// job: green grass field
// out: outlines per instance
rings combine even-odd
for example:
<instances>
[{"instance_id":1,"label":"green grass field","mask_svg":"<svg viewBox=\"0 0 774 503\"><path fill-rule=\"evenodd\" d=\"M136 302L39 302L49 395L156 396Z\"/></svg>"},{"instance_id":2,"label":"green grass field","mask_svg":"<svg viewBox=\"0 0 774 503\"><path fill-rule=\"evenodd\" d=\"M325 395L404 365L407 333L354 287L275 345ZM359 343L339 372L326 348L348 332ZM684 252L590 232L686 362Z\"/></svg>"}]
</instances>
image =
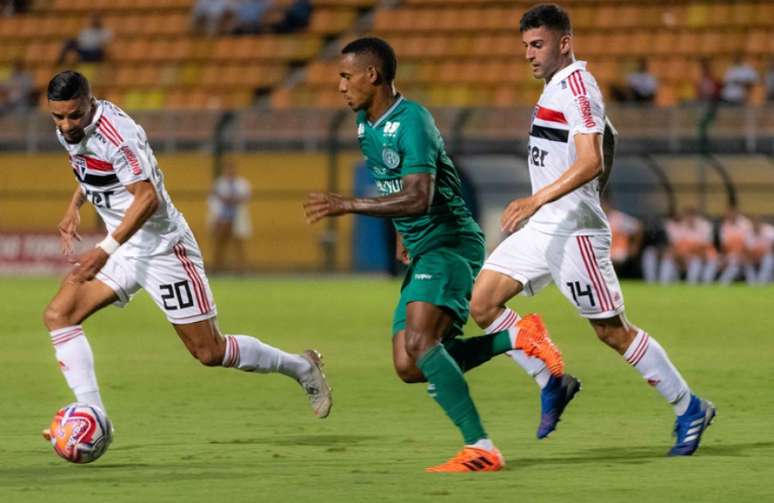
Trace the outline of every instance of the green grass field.
<instances>
[{"instance_id":1,"label":"green grass field","mask_svg":"<svg viewBox=\"0 0 774 503\"><path fill-rule=\"evenodd\" d=\"M75 466L60 460L38 434L59 407L73 399L57 368L39 313L56 288L54 279L1 279L0 284L2 335L0 370L4 408L0 420L0 501L22 503L83 500L114 502L311 501L320 502L525 501L774 501L774 390L774 289L653 287L632 283L624 285L629 317L661 342L695 391L716 403L719 415L694 458L666 459L673 419L671 409L621 358L598 342L588 326L553 288L533 299L519 298L512 305L521 312L540 311L565 355L568 369L583 380L583 390L569 408L559 428L547 441L534 438L539 412L539 388L504 356L468 374L472 392L489 432L507 459L507 469L495 474L435 475L422 473L425 466L443 461L461 447L458 434L421 385L404 385L392 374L389 325L399 283L377 279L213 279L223 332L251 334L292 352L315 346L324 353L336 403L330 418L321 422L312 415L301 389L287 378L203 367L190 357L148 297L142 293L125 309L108 308L84 324L95 354L101 389L116 430L113 445L102 459L91 465Z\"/></svg>"}]
</instances>

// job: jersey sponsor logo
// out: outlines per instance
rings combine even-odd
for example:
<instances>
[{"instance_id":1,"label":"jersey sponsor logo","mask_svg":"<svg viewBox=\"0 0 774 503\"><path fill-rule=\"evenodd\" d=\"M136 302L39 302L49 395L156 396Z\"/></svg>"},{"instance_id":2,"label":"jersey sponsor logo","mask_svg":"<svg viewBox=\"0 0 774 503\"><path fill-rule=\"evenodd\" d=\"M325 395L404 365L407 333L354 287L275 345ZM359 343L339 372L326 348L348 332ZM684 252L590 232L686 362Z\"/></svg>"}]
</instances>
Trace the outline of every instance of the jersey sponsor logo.
<instances>
[{"instance_id":1,"label":"jersey sponsor logo","mask_svg":"<svg viewBox=\"0 0 774 503\"><path fill-rule=\"evenodd\" d=\"M128 146L124 145L120 149L130 167L132 171L135 175L139 175L142 173L142 169L138 160L134 153Z\"/></svg>"},{"instance_id":2,"label":"jersey sponsor logo","mask_svg":"<svg viewBox=\"0 0 774 503\"><path fill-rule=\"evenodd\" d=\"M389 195L394 193L401 192L403 188L401 179L393 179L391 180L377 180L376 183L377 189L381 195Z\"/></svg>"},{"instance_id":3,"label":"jersey sponsor logo","mask_svg":"<svg viewBox=\"0 0 774 503\"><path fill-rule=\"evenodd\" d=\"M382 152L382 159L385 165L390 169L396 169L400 164L401 159L399 153L389 147L385 147Z\"/></svg>"},{"instance_id":4,"label":"jersey sponsor logo","mask_svg":"<svg viewBox=\"0 0 774 503\"><path fill-rule=\"evenodd\" d=\"M384 126L383 133L386 136L395 136L399 127L400 127L400 122L396 121L387 121Z\"/></svg>"},{"instance_id":5,"label":"jersey sponsor logo","mask_svg":"<svg viewBox=\"0 0 774 503\"><path fill-rule=\"evenodd\" d=\"M365 127L362 123L358 125L357 134L358 138L363 138L365 135Z\"/></svg>"},{"instance_id":6,"label":"jersey sponsor logo","mask_svg":"<svg viewBox=\"0 0 774 503\"><path fill-rule=\"evenodd\" d=\"M592 115L591 110L591 104L586 95L578 95L577 98L578 105L582 116L583 122L586 127L593 128L595 125Z\"/></svg>"}]
</instances>

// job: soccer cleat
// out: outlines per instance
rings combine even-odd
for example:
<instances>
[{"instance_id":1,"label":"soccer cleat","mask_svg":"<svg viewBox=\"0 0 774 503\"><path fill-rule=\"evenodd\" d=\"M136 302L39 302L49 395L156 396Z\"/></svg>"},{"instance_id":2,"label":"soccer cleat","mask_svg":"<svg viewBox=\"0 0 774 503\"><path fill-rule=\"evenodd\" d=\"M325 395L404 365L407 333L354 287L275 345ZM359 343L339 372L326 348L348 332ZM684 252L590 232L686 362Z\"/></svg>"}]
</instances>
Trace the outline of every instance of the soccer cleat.
<instances>
[{"instance_id":1,"label":"soccer cleat","mask_svg":"<svg viewBox=\"0 0 774 503\"><path fill-rule=\"evenodd\" d=\"M716 408L711 402L701 399L692 394L689 406L683 415L677 417L675 423L674 434L676 438L675 444L668 453L669 456L690 456L698 449L703 432L711 425L716 413Z\"/></svg>"},{"instance_id":2,"label":"soccer cleat","mask_svg":"<svg viewBox=\"0 0 774 503\"><path fill-rule=\"evenodd\" d=\"M46 441L50 442L52 438L51 430L48 428L47 428L41 431L43 437Z\"/></svg>"},{"instance_id":3,"label":"soccer cleat","mask_svg":"<svg viewBox=\"0 0 774 503\"><path fill-rule=\"evenodd\" d=\"M566 374L561 377L557 377L551 376L548 382L541 392L541 419L536 435L538 439L542 439L548 436L551 432L555 430L565 408L581 388L581 382L572 375Z\"/></svg>"},{"instance_id":4,"label":"soccer cleat","mask_svg":"<svg viewBox=\"0 0 774 503\"><path fill-rule=\"evenodd\" d=\"M505 464L505 460L498 449L488 450L474 447L466 446L455 456L445 463L427 468L424 471L434 473L453 473L466 472L497 471L502 469Z\"/></svg>"},{"instance_id":5,"label":"soccer cleat","mask_svg":"<svg viewBox=\"0 0 774 503\"><path fill-rule=\"evenodd\" d=\"M320 353L315 350L305 350L300 356L309 361L312 367L310 372L306 377L297 380L307 394L315 415L320 418L325 418L329 415L332 405L332 398L331 389L322 370L323 363Z\"/></svg>"},{"instance_id":6,"label":"soccer cleat","mask_svg":"<svg viewBox=\"0 0 774 503\"><path fill-rule=\"evenodd\" d=\"M515 343L515 348L524 351L528 356L537 357L545 363L552 375L558 377L562 376L564 369L564 365L561 353L550 338L547 330L540 316L536 314L529 314L515 323L518 330Z\"/></svg>"}]
</instances>

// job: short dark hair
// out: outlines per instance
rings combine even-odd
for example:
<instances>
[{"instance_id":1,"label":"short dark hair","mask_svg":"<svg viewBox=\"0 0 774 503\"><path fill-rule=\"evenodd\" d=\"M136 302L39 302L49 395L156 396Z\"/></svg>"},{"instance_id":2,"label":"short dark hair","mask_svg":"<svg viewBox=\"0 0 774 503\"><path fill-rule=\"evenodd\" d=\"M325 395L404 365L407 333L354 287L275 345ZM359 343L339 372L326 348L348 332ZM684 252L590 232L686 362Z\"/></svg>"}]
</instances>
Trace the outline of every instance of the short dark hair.
<instances>
[{"instance_id":1,"label":"short dark hair","mask_svg":"<svg viewBox=\"0 0 774 503\"><path fill-rule=\"evenodd\" d=\"M397 60L394 50L387 42L382 39L374 37L364 37L351 42L344 47L341 52L343 54L360 54L369 53L376 57L380 62L382 76L388 84L392 84L395 79L397 68Z\"/></svg>"},{"instance_id":2,"label":"short dark hair","mask_svg":"<svg viewBox=\"0 0 774 503\"><path fill-rule=\"evenodd\" d=\"M48 99L54 101L65 101L90 96L91 92L89 83L85 76L78 72L67 70L59 73L54 76L48 84L47 93Z\"/></svg>"},{"instance_id":3,"label":"short dark hair","mask_svg":"<svg viewBox=\"0 0 774 503\"><path fill-rule=\"evenodd\" d=\"M572 34L572 28L569 16L558 4L540 4L530 8L520 18L519 29L522 33L528 30L538 28L544 26L549 29L561 32L563 34Z\"/></svg>"}]
</instances>

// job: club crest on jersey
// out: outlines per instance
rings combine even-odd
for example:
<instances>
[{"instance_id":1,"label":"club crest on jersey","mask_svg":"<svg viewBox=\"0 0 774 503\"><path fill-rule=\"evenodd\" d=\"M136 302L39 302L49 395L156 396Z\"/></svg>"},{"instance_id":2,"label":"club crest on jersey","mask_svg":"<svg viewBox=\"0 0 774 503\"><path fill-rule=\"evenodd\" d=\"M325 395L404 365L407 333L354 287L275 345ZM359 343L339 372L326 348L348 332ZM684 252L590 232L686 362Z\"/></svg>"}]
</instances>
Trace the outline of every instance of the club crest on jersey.
<instances>
[{"instance_id":1,"label":"club crest on jersey","mask_svg":"<svg viewBox=\"0 0 774 503\"><path fill-rule=\"evenodd\" d=\"M382 159L385 165L390 169L395 169L399 166L401 161L400 156L396 151L388 147L385 147L382 152Z\"/></svg>"},{"instance_id":2,"label":"club crest on jersey","mask_svg":"<svg viewBox=\"0 0 774 503\"><path fill-rule=\"evenodd\" d=\"M80 180L84 180L86 173L86 166L87 168L86 160L83 156L77 155L79 156L71 156L70 158L72 167L73 167Z\"/></svg>"}]
</instances>

